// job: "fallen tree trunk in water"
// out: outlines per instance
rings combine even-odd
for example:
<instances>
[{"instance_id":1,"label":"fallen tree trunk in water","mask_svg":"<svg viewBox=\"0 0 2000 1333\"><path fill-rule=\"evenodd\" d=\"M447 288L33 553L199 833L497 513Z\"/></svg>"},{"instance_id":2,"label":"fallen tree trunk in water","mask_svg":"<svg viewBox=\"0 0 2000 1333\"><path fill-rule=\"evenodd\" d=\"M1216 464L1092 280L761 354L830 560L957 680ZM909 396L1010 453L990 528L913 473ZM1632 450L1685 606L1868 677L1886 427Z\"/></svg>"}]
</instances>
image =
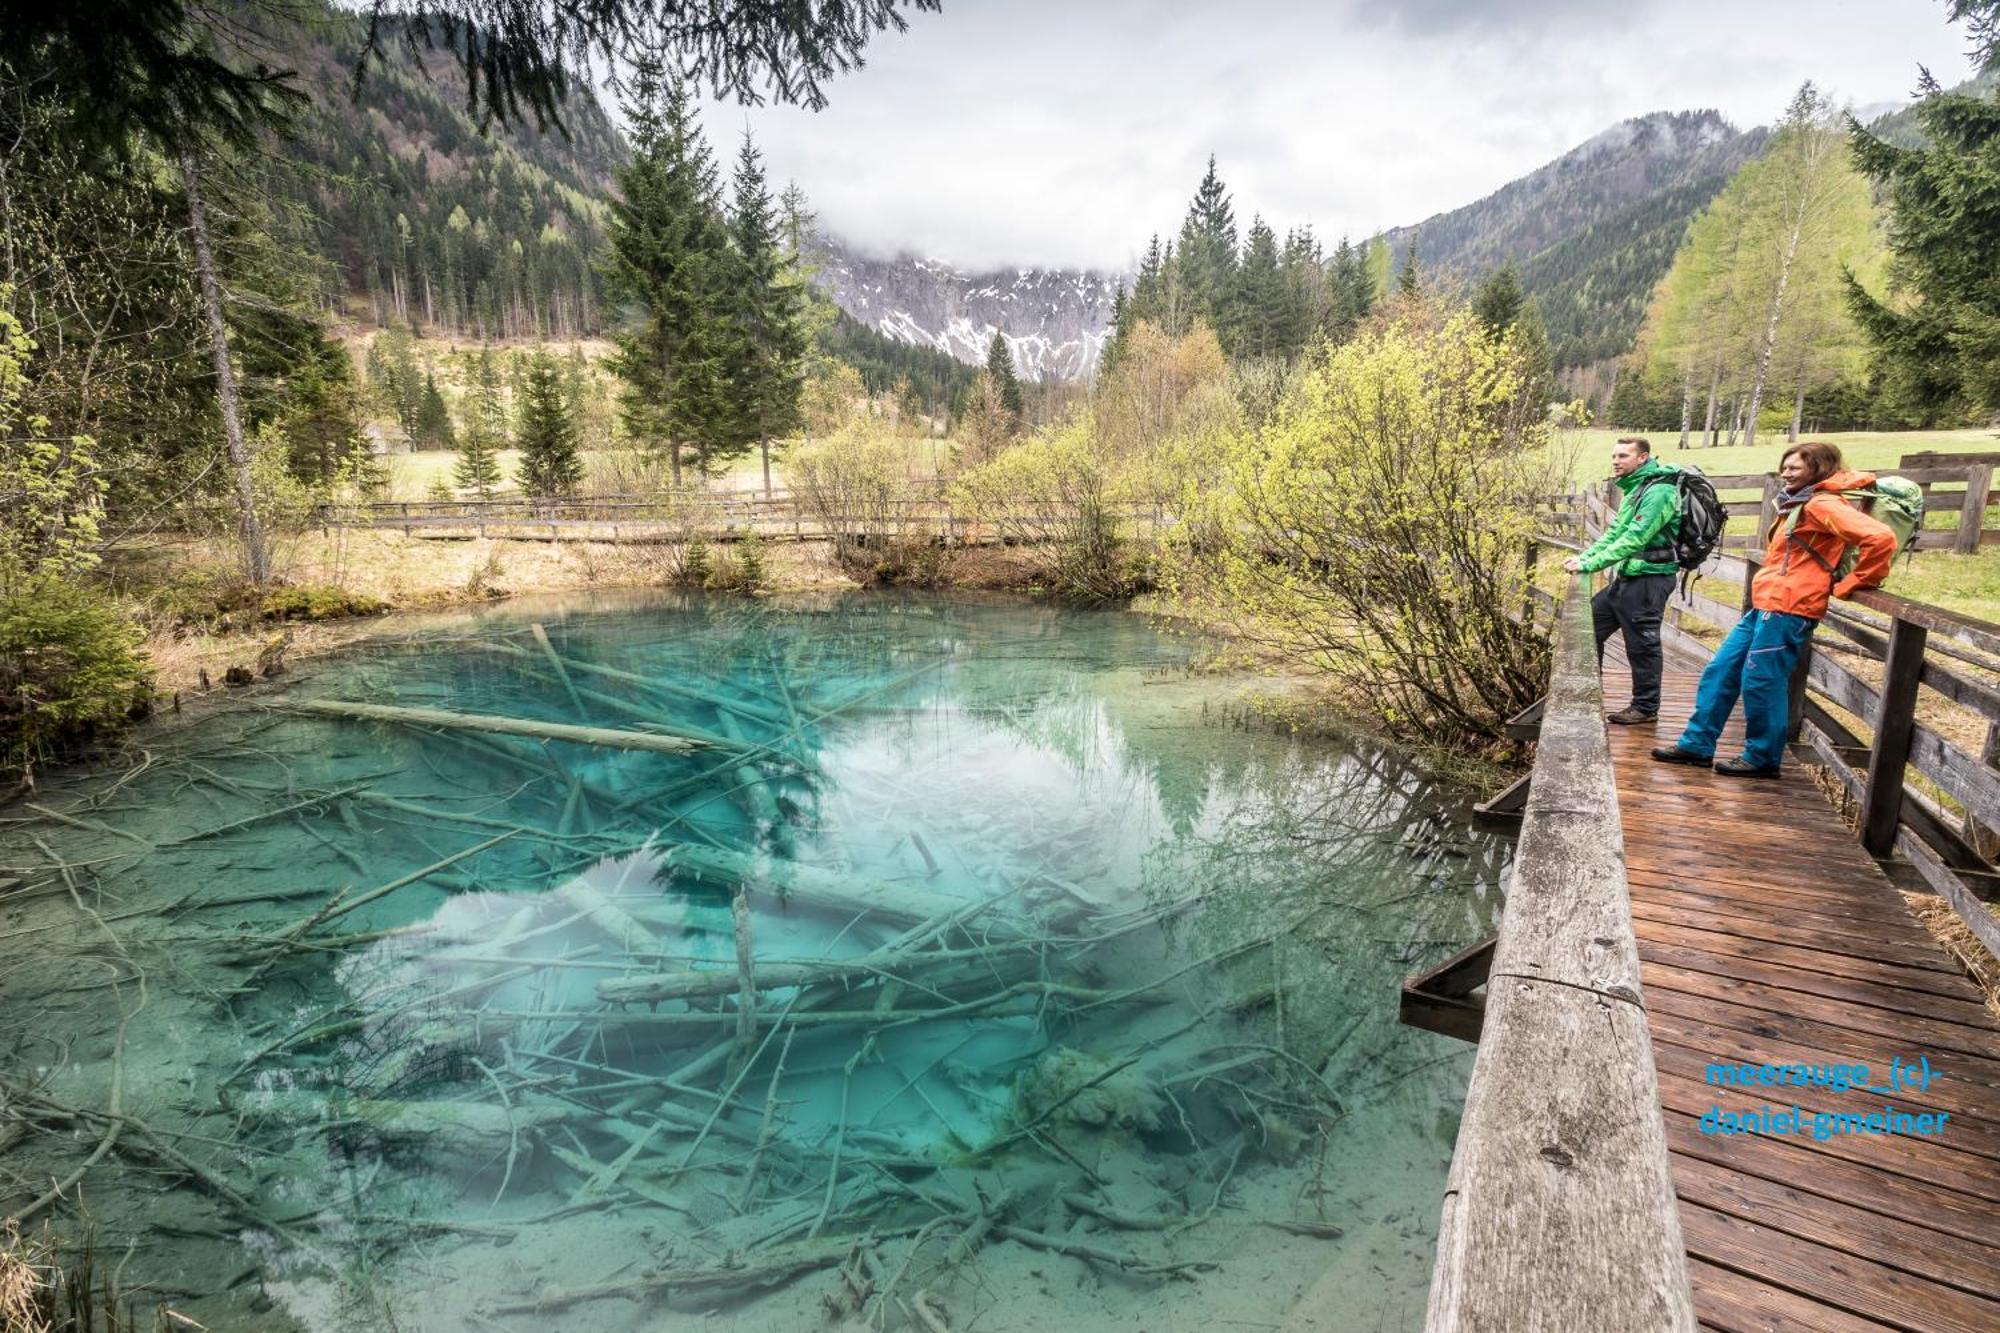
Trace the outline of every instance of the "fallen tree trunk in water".
<instances>
[{"instance_id":1,"label":"fallen tree trunk in water","mask_svg":"<svg viewBox=\"0 0 2000 1333\"><path fill-rule=\"evenodd\" d=\"M914 924L953 914L969 906L963 901L916 887L882 884L859 884L838 872L781 858L760 856L726 849L683 844L672 848L668 864L729 888L742 885L756 893L759 886L767 886L782 902L848 916L866 914L873 918Z\"/></svg>"},{"instance_id":2,"label":"fallen tree trunk in water","mask_svg":"<svg viewBox=\"0 0 2000 1333\"><path fill-rule=\"evenodd\" d=\"M381 705L335 700L293 700L264 703L262 707L278 711L299 711L349 719L396 722L414 726L477 731L575 743L600 747L676 754L715 747L717 741L663 733L629 731L438 709Z\"/></svg>"}]
</instances>

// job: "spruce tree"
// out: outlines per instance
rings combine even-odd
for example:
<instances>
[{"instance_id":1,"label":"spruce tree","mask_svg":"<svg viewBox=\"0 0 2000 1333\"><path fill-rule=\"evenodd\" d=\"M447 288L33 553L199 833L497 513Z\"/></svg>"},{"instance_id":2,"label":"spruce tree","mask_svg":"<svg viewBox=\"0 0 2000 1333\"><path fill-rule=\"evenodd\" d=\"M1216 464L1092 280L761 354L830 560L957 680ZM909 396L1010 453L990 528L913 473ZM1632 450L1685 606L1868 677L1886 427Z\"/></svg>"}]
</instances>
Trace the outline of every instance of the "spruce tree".
<instances>
[{"instance_id":1,"label":"spruce tree","mask_svg":"<svg viewBox=\"0 0 2000 1333\"><path fill-rule=\"evenodd\" d=\"M1320 243L1308 225L1287 232L1281 260L1281 272L1284 289L1280 335L1284 355L1288 358L1296 357L1324 329L1330 312L1331 294L1326 263Z\"/></svg>"},{"instance_id":2,"label":"spruce tree","mask_svg":"<svg viewBox=\"0 0 2000 1333\"><path fill-rule=\"evenodd\" d=\"M1289 354L1292 321L1274 233L1259 215L1253 219L1235 279L1232 297L1235 316L1235 356L1251 359L1281 357Z\"/></svg>"},{"instance_id":3,"label":"spruce tree","mask_svg":"<svg viewBox=\"0 0 2000 1333\"><path fill-rule=\"evenodd\" d=\"M653 60L640 61L633 80L634 98L627 108L633 155L617 177L618 195L611 203L605 278L609 295L629 311L612 365L625 384L622 407L628 429L635 438L667 454L673 485L681 485L684 463L704 471L727 450L730 407L724 384L729 345L726 290L734 268L719 215L715 169L691 109L684 85Z\"/></svg>"},{"instance_id":4,"label":"spruce tree","mask_svg":"<svg viewBox=\"0 0 2000 1333\"><path fill-rule=\"evenodd\" d=\"M539 351L529 360L523 384L519 416L517 481L523 493L537 498L574 496L583 481L584 469L578 446L573 408L563 391L561 370L547 353Z\"/></svg>"},{"instance_id":5,"label":"spruce tree","mask_svg":"<svg viewBox=\"0 0 2000 1333\"><path fill-rule=\"evenodd\" d=\"M799 427L807 340L803 323L804 281L780 246L780 220L775 212L759 154L746 129L733 181L732 236L737 269L730 312L734 326L730 333L727 388L731 444L759 450L765 493L771 490L771 438L788 434Z\"/></svg>"},{"instance_id":6,"label":"spruce tree","mask_svg":"<svg viewBox=\"0 0 2000 1333\"><path fill-rule=\"evenodd\" d=\"M426 371L420 396L412 434L412 442L415 448L429 450L456 449L455 434L449 410L436 383L434 372Z\"/></svg>"},{"instance_id":7,"label":"spruce tree","mask_svg":"<svg viewBox=\"0 0 2000 1333\"><path fill-rule=\"evenodd\" d=\"M1416 298L1422 293L1416 244L1413 240L1405 255L1404 262L1398 275L1398 293L1405 298Z\"/></svg>"},{"instance_id":8,"label":"spruce tree","mask_svg":"<svg viewBox=\"0 0 2000 1333\"><path fill-rule=\"evenodd\" d=\"M1226 351L1234 352L1239 310L1235 297L1237 253L1237 235L1230 197L1217 172L1215 158L1211 155L1206 173L1190 205L1181 230L1177 254L1178 308L1170 312L1169 331L1178 337L1195 318L1204 319L1213 328Z\"/></svg>"},{"instance_id":9,"label":"spruce tree","mask_svg":"<svg viewBox=\"0 0 2000 1333\"><path fill-rule=\"evenodd\" d=\"M989 345L986 368L992 379L1001 407L1012 416L1017 424L1021 422L1024 410L1023 390L1015 370L1010 347L1004 335L997 328Z\"/></svg>"},{"instance_id":10,"label":"spruce tree","mask_svg":"<svg viewBox=\"0 0 2000 1333\"><path fill-rule=\"evenodd\" d=\"M456 487L473 491L480 500L490 500L501 479L501 465L491 444L483 435L468 432L460 443L452 475Z\"/></svg>"},{"instance_id":11,"label":"spruce tree","mask_svg":"<svg viewBox=\"0 0 2000 1333\"><path fill-rule=\"evenodd\" d=\"M1128 297L1126 288L1122 282L1115 287L1107 337L1101 349L1095 375L1100 379L1108 378L1116 369L1119 359L1129 339L1132 325L1136 322L1132 313L1132 303Z\"/></svg>"},{"instance_id":12,"label":"spruce tree","mask_svg":"<svg viewBox=\"0 0 2000 1333\"><path fill-rule=\"evenodd\" d=\"M1902 300L1890 304L1868 292L1850 272L1846 280L1849 309L1876 346L1878 364L1890 395L1927 422L1967 410L1988 416L2000 409L2000 254L2000 97L1945 92L1926 74L1915 114L1928 142L1921 148L1901 148L1878 138L1850 119L1849 130L1855 160L1888 201L1892 283Z\"/></svg>"},{"instance_id":13,"label":"spruce tree","mask_svg":"<svg viewBox=\"0 0 2000 1333\"><path fill-rule=\"evenodd\" d=\"M1516 271L1511 261L1507 261L1481 284L1472 304L1473 313L1491 333L1500 334L1511 328L1522 312L1525 299Z\"/></svg>"},{"instance_id":14,"label":"spruce tree","mask_svg":"<svg viewBox=\"0 0 2000 1333\"><path fill-rule=\"evenodd\" d=\"M490 348L482 348L475 364L474 374L462 401L462 423L454 479L459 488L472 490L483 500L489 500L503 478L498 453L507 447L507 425L505 405L501 400L499 369Z\"/></svg>"},{"instance_id":15,"label":"spruce tree","mask_svg":"<svg viewBox=\"0 0 2000 1333\"><path fill-rule=\"evenodd\" d=\"M1326 332L1335 343L1344 342L1351 338L1373 308L1376 289L1365 252L1355 247L1343 236L1328 265L1329 307L1326 319Z\"/></svg>"}]
</instances>

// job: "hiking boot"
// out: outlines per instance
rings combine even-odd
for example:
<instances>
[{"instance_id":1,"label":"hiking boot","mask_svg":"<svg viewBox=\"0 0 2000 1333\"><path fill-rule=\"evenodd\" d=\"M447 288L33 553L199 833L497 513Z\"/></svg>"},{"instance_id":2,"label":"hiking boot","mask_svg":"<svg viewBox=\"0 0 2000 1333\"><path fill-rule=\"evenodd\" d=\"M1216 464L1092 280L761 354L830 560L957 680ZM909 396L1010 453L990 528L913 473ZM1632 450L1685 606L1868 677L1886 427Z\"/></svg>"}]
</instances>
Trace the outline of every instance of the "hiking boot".
<instances>
[{"instance_id":1,"label":"hiking boot","mask_svg":"<svg viewBox=\"0 0 2000 1333\"><path fill-rule=\"evenodd\" d=\"M1725 776L1745 778L1777 779L1780 775L1780 767L1761 767L1748 764L1739 759L1717 762L1712 766L1715 772Z\"/></svg>"},{"instance_id":2,"label":"hiking boot","mask_svg":"<svg viewBox=\"0 0 2000 1333\"><path fill-rule=\"evenodd\" d=\"M1712 762L1712 755L1702 755L1684 750L1676 746L1654 748L1651 752L1651 757L1656 761L1664 763L1705 766Z\"/></svg>"},{"instance_id":3,"label":"hiking boot","mask_svg":"<svg viewBox=\"0 0 2000 1333\"><path fill-rule=\"evenodd\" d=\"M1629 726L1650 724L1656 722L1658 716L1656 712L1645 712L1631 705L1622 710L1609 714L1607 719L1610 723Z\"/></svg>"}]
</instances>

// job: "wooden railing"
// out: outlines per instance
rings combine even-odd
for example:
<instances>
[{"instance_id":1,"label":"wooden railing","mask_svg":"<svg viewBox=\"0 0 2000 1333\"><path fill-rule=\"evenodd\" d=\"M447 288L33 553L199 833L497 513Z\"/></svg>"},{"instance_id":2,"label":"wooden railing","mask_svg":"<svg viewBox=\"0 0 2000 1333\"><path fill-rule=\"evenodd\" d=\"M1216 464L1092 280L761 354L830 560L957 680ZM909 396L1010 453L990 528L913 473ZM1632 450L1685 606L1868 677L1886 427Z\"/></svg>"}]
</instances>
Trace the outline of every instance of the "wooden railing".
<instances>
[{"instance_id":1,"label":"wooden railing","mask_svg":"<svg viewBox=\"0 0 2000 1333\"><path fill-rule=\"evenodd\" d=\"M1445 1195L1426 1326L1428 1330L1572 1329L1693 1330L1694 1316L1645 1012L1623 860L1623 841L1584 578L1573 578L1558 608L1551 675L1521 834L1490 967L1479 1046Z\"/></svg>"},{"instance_id":2,"label":"wooden railing","mask_svg":"<svg viewBox=\"0 0 2000 1333\"><path fill-rule=\"evenodd\" d=\"M1925 494L1927 514L1952 513L1958 518L1948 531L1928 525L1920 544L1926 549L1948 548L1959 553L1971 553L1983 545L2000 544L2000 528L1985 527L1987 509L2000 498L1993 485L2000 454L1915 453L1904 456L1895 467L1880 470L1919 484ZM1707 474L1729 515L1739 521L1725 539L1725 550L1761 550L1764 518L1770 514L1778 483L1774 474ZM1549 510L1580 515L1593 530L1600 530L1615 512L1621 497L1614 482L1568 495L1549 498ZM1699 465L1699 457L1686 460Z\"/></svg>"},{"instance_id":3,"label":"wooden railing","mask_svg":"<svg viewBox=\"0 0 2000 1333\"><path fill-rule=\"evenodd\" d=\"M1807 747L1856 802L1857 836L1895 882L1940 895L1988 949L2000 955L2000 926L1983 904L2000 899L2000 875L1991 859L2000 849L2000 625L1875 589L1832 604L1794 677L1791 740ZM1666 635L1671 642L1704 657L1710 649L1688 629L1694 620L1727 632L1748 609L1758 555L1718 555L1689 590L1671 599ZM1940 731L1938 712L1949 705L1977 720L1984 735L1975 752ZM1585 496L1586 534L1600 529L1607 516Z\"/></svg>"}]
</instances>

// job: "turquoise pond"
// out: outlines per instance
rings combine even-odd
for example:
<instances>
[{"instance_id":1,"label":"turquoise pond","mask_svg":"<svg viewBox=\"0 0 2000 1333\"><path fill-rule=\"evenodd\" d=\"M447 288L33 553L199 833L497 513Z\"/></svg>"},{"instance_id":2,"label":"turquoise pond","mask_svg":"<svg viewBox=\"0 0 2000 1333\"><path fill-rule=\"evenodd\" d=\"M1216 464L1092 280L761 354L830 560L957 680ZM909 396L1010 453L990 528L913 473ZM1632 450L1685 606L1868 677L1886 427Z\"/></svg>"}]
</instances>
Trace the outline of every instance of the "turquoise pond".
<instances>
[{"instance_id":1,"label":"turquoise pond","mask_svg":"<svg viewBox=\"0 0 2000 1333\"><path fill-rule=\"evenodd\" d=\"M1509 844L1471 831L1393 754L1283 733L1254 702L1269 682L1200 668L1203 643L1129 612L870 593L795 602L605 596L392 623L356 649L142 730L115 758L53 774L0 815L0 1216L66 1186L32 1221L74 1248L87 1217L96 1261L147 1315L161 1303L213 1330L1114 1329L1280 1328L1303 1299L1327 1328L1417 1329L1471 1048L1395 1022L1401 977L1492 931Z\"/></svg>"}]
</instances>

